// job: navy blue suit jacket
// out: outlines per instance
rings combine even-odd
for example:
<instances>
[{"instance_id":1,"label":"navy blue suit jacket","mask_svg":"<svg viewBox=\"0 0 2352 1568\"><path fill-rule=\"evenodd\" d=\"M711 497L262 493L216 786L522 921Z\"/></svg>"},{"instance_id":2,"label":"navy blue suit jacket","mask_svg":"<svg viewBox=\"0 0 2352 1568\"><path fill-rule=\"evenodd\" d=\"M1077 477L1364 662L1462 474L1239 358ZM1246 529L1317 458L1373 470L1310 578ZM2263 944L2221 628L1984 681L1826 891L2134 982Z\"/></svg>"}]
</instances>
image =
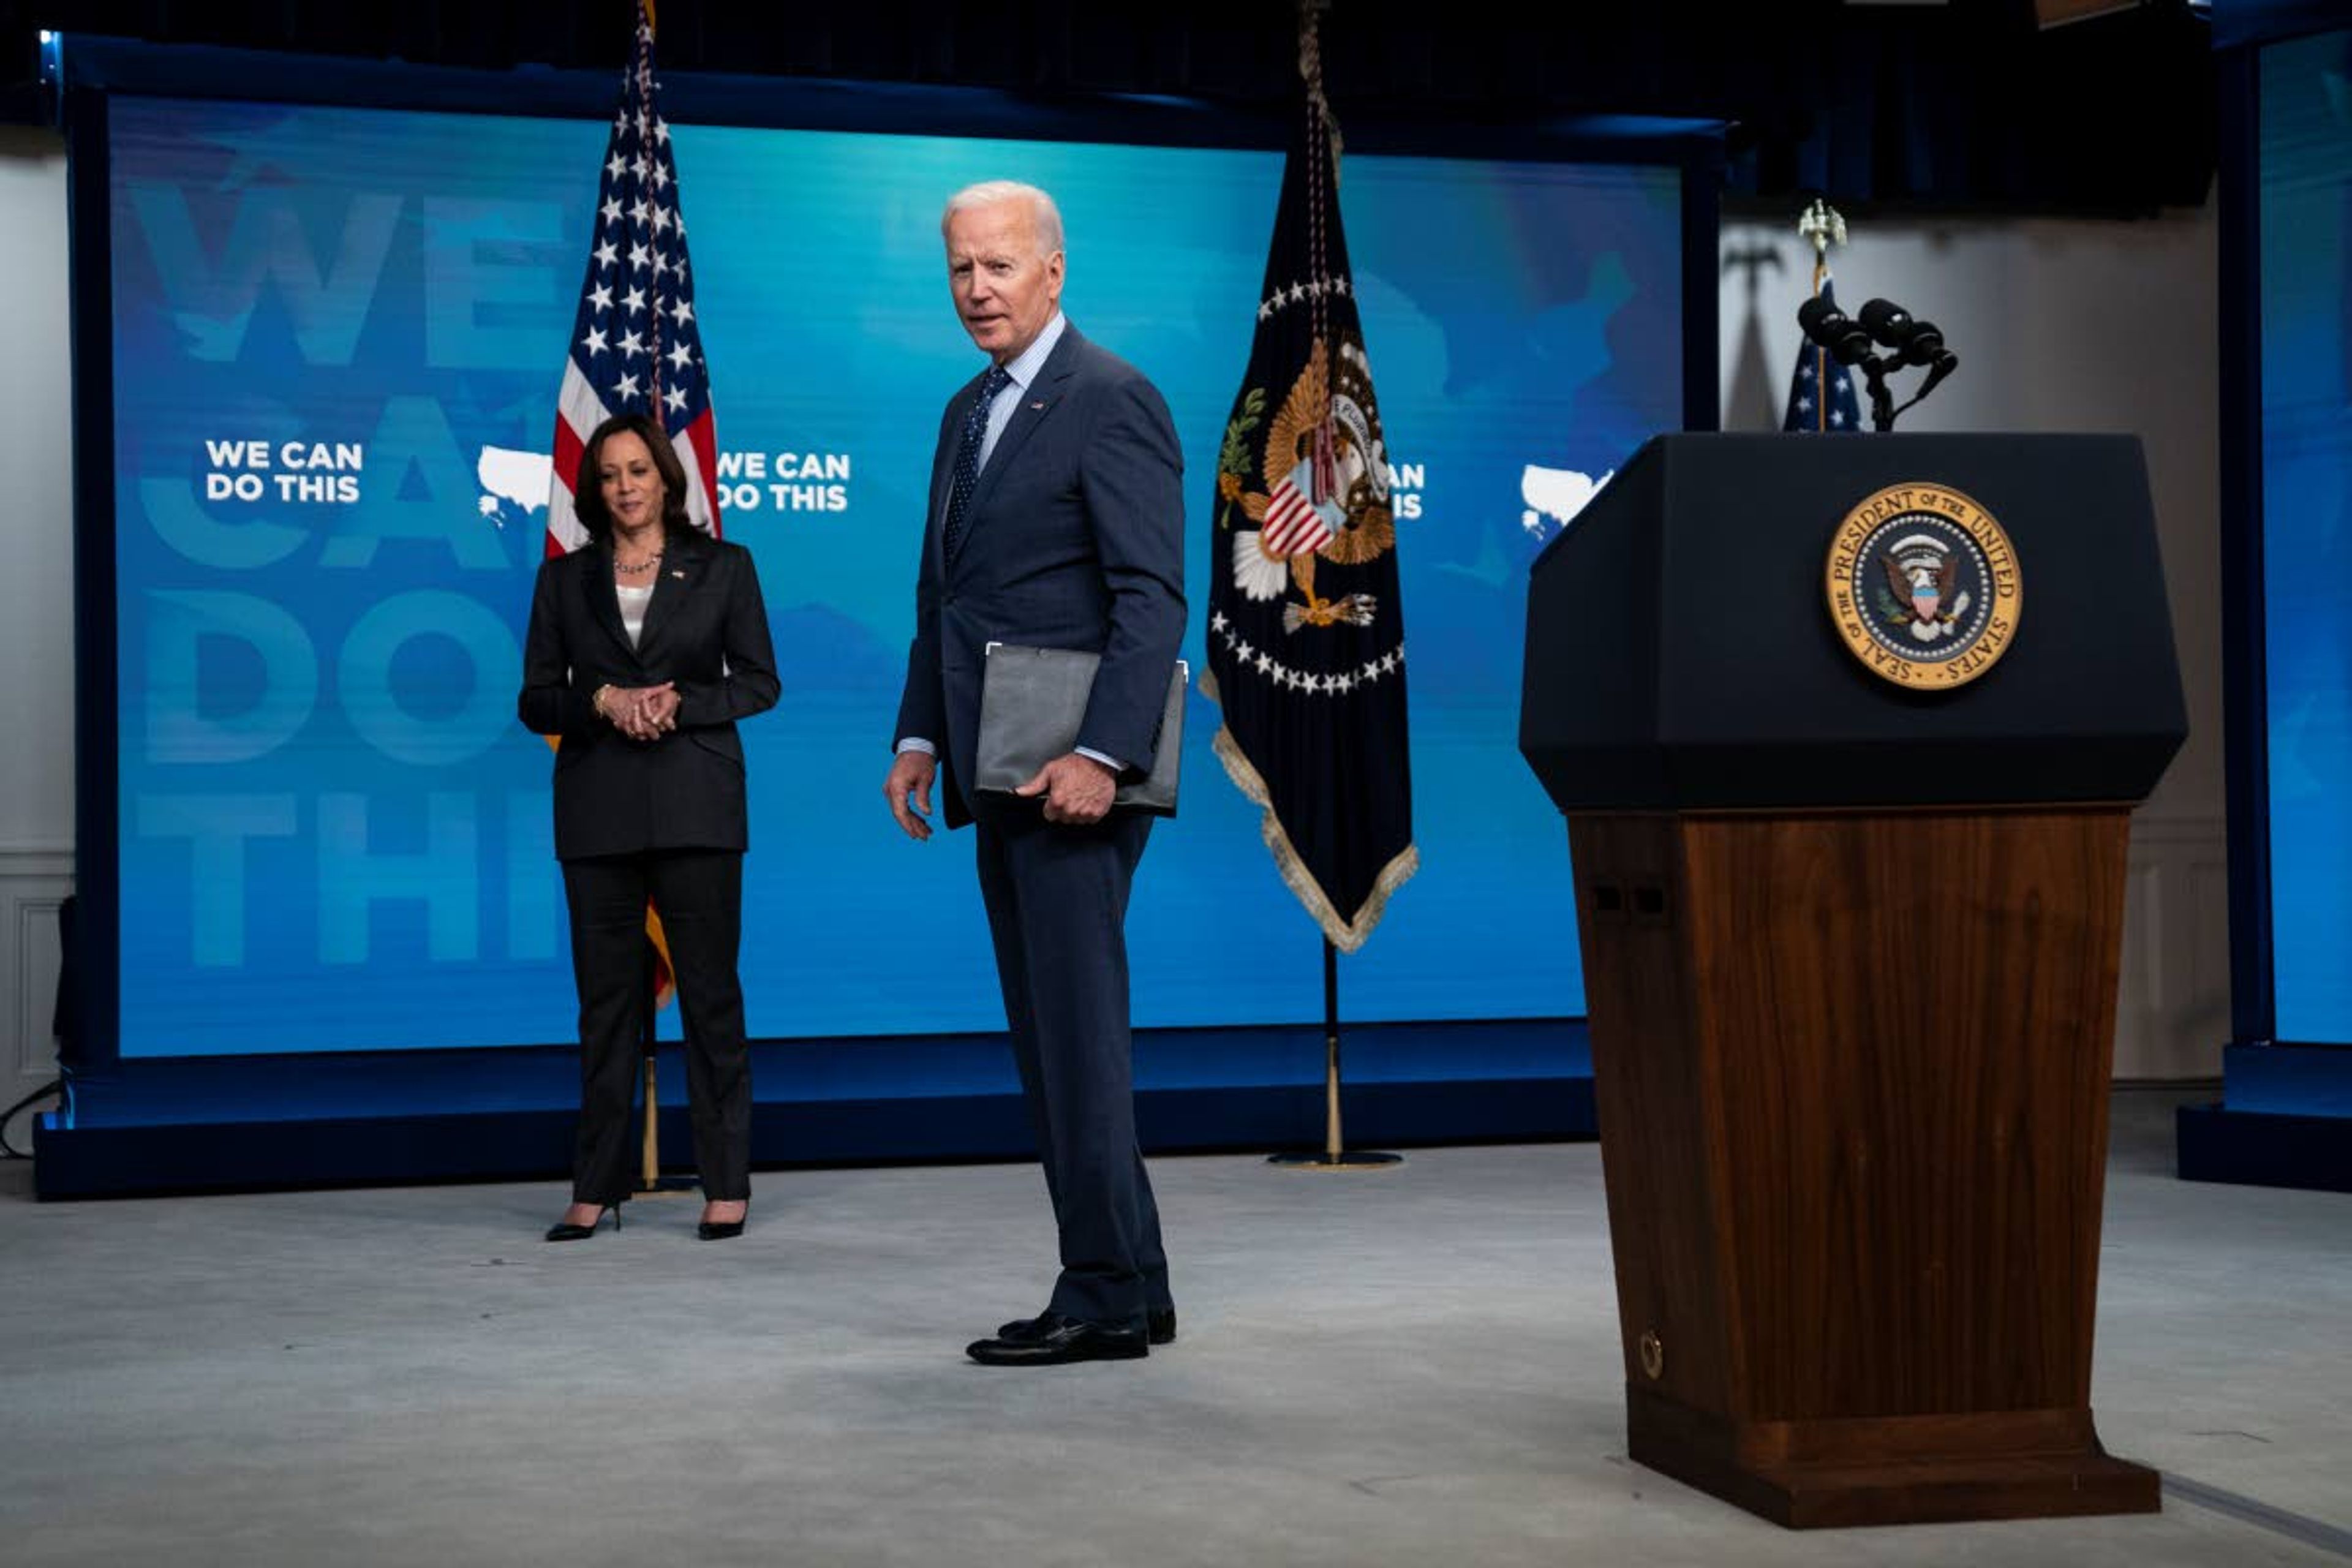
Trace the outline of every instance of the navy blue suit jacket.
<instances>
[{"instance_id":1,"label":"navy blue suit jacket","mask_svg":"<svg viewBox=\"0 0 2352 1568\"><path fill-rule=\"evenodd\" d=\"M992 641L1097 651L1102 657L1076 744L1147 772L1184 629L1182 459L1172 421L1162 396L1139 371L1067 327L1009 421L977 480L954 556L946 554L941 526L961 432L982 380L977 375L947 404L940 429L917 594L917 624L894 740L919 736L938 746L944 772L942 805L950 828L972 819L975 803L964 782L971 779L986 645Z\"/></svg>"}]
</instances>

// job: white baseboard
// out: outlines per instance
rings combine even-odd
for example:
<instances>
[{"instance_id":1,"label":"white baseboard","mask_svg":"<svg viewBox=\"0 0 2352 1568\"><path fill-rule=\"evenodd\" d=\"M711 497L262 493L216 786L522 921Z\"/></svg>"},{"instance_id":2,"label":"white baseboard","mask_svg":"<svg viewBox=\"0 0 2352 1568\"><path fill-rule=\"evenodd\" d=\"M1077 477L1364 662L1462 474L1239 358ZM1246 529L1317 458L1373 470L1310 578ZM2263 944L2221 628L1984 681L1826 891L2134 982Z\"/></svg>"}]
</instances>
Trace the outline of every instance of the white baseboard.
<instances>
[{"instance_id":1,"label":"white baseboard","mask_svg":"<svg viewBox=\"0 0 2352 1568\"><path fill-rule=\"evenodd\" d=\"M5 1016L0 1023L0 1107L56 1076L52 1020L61 954L58 921L58 905L73 889L74 856L69 845L0 845L0 996L9 999Z\"/></svg>"}]
</instances>

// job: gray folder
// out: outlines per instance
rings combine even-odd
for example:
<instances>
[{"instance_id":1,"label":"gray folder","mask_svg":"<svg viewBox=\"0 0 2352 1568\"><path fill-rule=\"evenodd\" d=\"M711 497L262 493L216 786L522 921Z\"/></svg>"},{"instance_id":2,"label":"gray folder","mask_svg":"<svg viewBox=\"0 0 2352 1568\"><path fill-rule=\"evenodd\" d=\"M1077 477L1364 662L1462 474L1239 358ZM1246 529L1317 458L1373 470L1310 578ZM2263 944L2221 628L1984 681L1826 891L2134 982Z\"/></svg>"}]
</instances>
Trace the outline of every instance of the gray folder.
<instances>
[{"instance_id":1,"label":"gray folder","mask_svg":"<svg viewBox=\"0 0 2352 1568\"><path fill-rule=\"evenodd\" d=\"M994 642L987 645L973 786L979 792L1008 795L1031 780L1049 762L1075 749L1100 656L1088 650L1037 647ZM1181 745L1183 699L1189 674L1186 661L1177 660L1155 740L1153 765L1148 776L1122 775L1113 806L1162 816L1174 816Z\"/></svg>"}]
</instances>

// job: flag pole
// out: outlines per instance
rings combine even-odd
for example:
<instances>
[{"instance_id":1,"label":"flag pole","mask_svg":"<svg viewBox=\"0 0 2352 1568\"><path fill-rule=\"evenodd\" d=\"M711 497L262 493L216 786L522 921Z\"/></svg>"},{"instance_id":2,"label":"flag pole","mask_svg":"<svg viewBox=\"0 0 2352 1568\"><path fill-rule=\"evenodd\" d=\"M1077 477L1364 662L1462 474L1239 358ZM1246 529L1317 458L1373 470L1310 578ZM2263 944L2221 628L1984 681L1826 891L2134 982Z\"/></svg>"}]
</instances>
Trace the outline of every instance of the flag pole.
<instances>
[{"instance_id":1,"label":"flag pole","mask_svg":"<svg viewBox=\"0 0 2352 1568\"><path fill-rule=\"evenodd\" d=\"M659 1004L658 952L649 941L646 965L643 1050L643 1096L644 1109L640 1180L636 1194L642 1196L670 1196L694 1190L698 1178L683 1176L664 1177L661 1173L658 1130L659 1100L656 1020ZM639 0L648 30L657 30L655 0ZM656 379L656 390L652 400L657 405L660 355L657 347L652 355L648 374ZM657 333L660 315L656 310L649 323Z\"/></svg>"},{"instance_id":2,"label":"flag pole","mask_svg":"<svg viewBox=\"0 0 2352 1568\"><path fill-rule=\"evenodd\" d=\"M1846 228L1843 216L1823 199L1815 198L1801 216L1798 226L1800 236L1811 242L1814 254L1811 294L1819 297L1828 274L1827 251L1832 244L1843 245L1846 241ZM1817 346L1812 350L1816 365L1815 386L1824 390L1816 397L1816 431L1827 431L1829 400L1826 392L1830 369L1827 351Z\"/></svg>"},{"instance_id":3,"label":"flag pole","mask_svg":"<svg viewBox=\"0 0 2352 1568\"><path fill-rule=\"evenodd\" d=\"M696 1190L699 1177L689 1175L662 1175L658 1128L659 1107L656 1018L658 1011L657 951L648 940L644 971L641 1044L643 1110L640 1177L633 1195L640 1197L664 1197L679 1195Z\"/></svg>"},{"instance_id":4,"label":"flag pole","mask_svg":"<svg viewBox=\"0 0 2352 1568\"><path fill-rule=\"evenodd\" d=\"M1325 291L1333 268L1326 250L1327 237L1320 222L1322 203L1332 202L1329 240L1336 246L1338 230L1336 192L1324 184L1322 174L1328 156L1330 181L1336 185L1339 153L1339 129L1325 95L1321 67L1318 12L1329 7L1330 0L1298 0L1298 67L1306 92L1306 106L1313 119L1315 135L1328 142L1328 149L1310 156L1310 205L1318 214L1308 266L1312 285L1312 342L1318 360L1334 347L1331 323L1338 316L1326 317L1329 300L1337 297ZM1268 1162L1279 1167L1304 1170L1369 1170L1391 1168L1402 1163L1401 1154L1346 1150L1341 1121L1341 1046L1339 1017L1338 950L1327 928L1322 934L1324 1003L1326 1129L1323 1150L1317 1153L1276 1153ZM1330 384L1325 383L1320 395L1321 408L1311 426L1314 473L1310 490L1317 504L1322 504L1333 481L1336 437L1332 424ZM1271 796L1252 769L1235 765L1242 753L1238 745L1229 743L1227 731L1220 731L1219 752L1245 791L1267 805L1269 824L1275 820ZM1380 898L1411 873L1418 859L1409 844L1381 881ZM1295 889L1314 885L1314 878L1300 868L1301 876L1291 879ZM1305 580L1308 599L1319 607L1310 578ZM1391 652L1389 668L1401 655L1401 647ZM1334 355L1332 375L1338 376L1339 358ZM1352 675L1348 687L1328 686L1326 689L1352 689ZM1240 652L1245 660L1250 651L1244 643ZM1363 601L1368 619L1371 598ZM1378 906L1372 907L1371 919L1378 919ZM1361 359L1360 342L1356 345L1358 360ZM1371 460L1379 461L1376 447ZM1262 656L1259 669L1266 668Z\"/></svg>"},{"instance_id":5,"label":"flag pole","mask_svg":"<svg viewBox=\"0 0 2352 1568\"><path fill-rule=\"evenodd\" d=\"M1323 940L1326 1065L1325 1086L1326 1119L1325 1148L1318 1154L1278 1153L1269 1157L1269 1163L1290 1169L1337 1170L1388 1169L1402 1163L1402 1156L1391 1152L1345 1150L1342 1130L1340 1092L1341 1079L1341 1049L1338 1013L1338 950L1327 935Z\"/></svg>"}]
</instances>

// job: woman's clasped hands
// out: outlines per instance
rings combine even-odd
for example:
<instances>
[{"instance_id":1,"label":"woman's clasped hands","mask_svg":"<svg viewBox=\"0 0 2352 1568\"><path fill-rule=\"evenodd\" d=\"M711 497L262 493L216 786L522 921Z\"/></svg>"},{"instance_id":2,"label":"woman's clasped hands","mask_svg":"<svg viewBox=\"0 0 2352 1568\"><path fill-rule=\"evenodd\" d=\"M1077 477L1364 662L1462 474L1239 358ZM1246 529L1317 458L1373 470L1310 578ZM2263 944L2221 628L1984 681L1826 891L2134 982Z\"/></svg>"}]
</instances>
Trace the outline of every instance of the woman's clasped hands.
<instances>
[{"instance_id":1,"label":"woman's clasped hands","mask_svg":"<svg viewBox=\"0 0 2352 1568\"><path fill-rule=\"evenodd\" d=\"M648 742L675 729L680 700L672 682L634 689L608 685L599 688L593 703L597 712L629 738Z\"/></svg>"}]
</instances>

